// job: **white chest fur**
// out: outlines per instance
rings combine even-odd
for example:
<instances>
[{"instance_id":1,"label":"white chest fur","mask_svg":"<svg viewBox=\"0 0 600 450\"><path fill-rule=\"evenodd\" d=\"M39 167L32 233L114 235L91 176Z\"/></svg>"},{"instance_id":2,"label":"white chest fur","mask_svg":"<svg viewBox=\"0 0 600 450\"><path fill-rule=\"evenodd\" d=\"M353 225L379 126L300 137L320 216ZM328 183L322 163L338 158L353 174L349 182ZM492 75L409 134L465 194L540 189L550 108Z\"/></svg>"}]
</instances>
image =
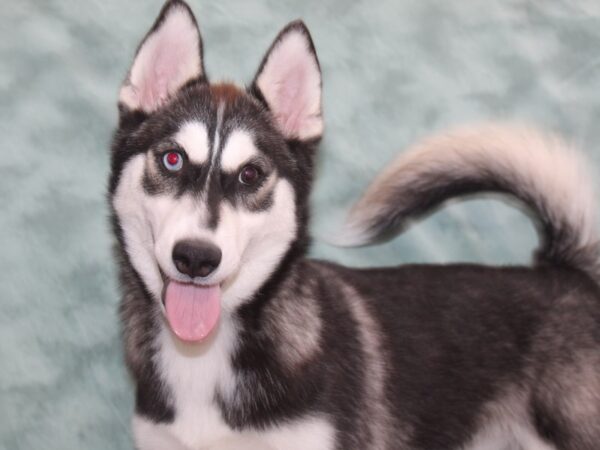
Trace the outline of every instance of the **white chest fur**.
<instances>
[{"instance_id":1,"label":"white chest fur","mask_svg":"<svg viewBox=\"0 0 600 450\"><path fill-rule=\"evenodd\" d=\"M192 447L185 445L175 436L173 426L153 423L137 415L133 421L133 426L137 450L332 450L336 447L335 442L335 433L333 427L326 419L318 417L308 417L262 431L238 433L232 432L226 437L213 441L209 444Z\"/></svg>"},{"instance_id":2,"label":"white chest fur","mask_svg":"<svg viewBox=\"0 0 600 450\"><path fill-rule=\"evenodd\" d=\"M219 392L226 396L234 391L235 379L230 362L236 339L236 331L231 321L226 319L221 321L218 327L208 341L198 345L187 345L173 336L165 325L158 340L159 349L156 363L162 380L164 380L172 397L176 412L175 421L167 427L172 434L187 447L194 449L201 448L209 443L218 441L230 435L232 431L222 419L220 411L215 403L215 393Z\"/></svg>"},{"instance_id":3,"label":"white chest fur","mask_svg":"<svg viewBox=\"0 0 600 450\"><path fill-rule=\"evenodd\" d=\"M157 424L137 415L133 421L134 436L138 450L225 450L230 449L247 450L326 450L334 448L335 431L332 425L322 417L310 416L261 431L236 432L223 421L220 411L214 401L216 391L230 399L235 389L236 378L229 361L235 347L236 331L234 326L229 320L223 320L210 340L201 346L188 346L173 337L167 327L164 327L158 340L157 366L173 400L176 411L175 420L169 424Z\"/></svg>"}]
</instances>

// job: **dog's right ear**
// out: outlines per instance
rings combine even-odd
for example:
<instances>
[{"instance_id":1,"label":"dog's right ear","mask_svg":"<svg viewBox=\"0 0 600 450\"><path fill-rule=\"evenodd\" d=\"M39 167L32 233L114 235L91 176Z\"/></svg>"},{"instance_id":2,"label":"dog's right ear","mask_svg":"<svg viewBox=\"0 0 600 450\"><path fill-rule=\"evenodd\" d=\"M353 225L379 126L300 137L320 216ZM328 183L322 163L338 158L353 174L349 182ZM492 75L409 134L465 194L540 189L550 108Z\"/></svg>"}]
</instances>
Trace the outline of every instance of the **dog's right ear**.
<instances>
[{"instance_id":1,"label":"dog's right ear","mask_svg":"<svg viewBox=\"0 0 600 450\"><path fill-rule=\"evenodd\" d=\"M205 81L202 41L196 20L189 6L183 0L169 0L163 7L156 21L139 46L127 77L120 90L119 99L120 109L131 112L152 113L167 102L182 86L193 80Z\"/></svg>"}]
</instances>

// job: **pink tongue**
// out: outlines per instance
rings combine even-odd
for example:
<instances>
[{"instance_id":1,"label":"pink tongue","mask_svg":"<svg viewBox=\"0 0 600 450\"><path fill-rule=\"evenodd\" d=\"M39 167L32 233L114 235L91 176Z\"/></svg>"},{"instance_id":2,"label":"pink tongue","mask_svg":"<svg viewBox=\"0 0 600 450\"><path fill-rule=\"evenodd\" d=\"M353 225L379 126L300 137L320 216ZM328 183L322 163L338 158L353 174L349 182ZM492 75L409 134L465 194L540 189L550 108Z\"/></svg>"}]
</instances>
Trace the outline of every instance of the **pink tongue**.
<instances>
[{"instance_id":1,"label":"pink tongue","mask_svg":"<svg viewBox=\"0 0 600 450\"><path fill-rule=\"evenodd\" d=\"M216 325L220 314L220 303L221 291L219 286L209 286L205 287L191 284L186 284L170 281L165 292L165 299L166 313L169 324L175 334L184 341L197 342L207 337Z\"/></svg>"}]
</instances>

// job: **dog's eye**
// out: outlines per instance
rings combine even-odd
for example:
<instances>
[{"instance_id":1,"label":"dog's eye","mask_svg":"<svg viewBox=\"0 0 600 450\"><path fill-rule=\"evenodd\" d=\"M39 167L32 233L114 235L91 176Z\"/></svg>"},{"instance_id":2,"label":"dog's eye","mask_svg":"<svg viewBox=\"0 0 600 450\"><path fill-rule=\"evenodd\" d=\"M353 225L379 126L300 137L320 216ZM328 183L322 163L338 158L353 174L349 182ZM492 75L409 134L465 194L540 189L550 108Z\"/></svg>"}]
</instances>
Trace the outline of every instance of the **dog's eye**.
<instances>
[{"instance_id":1,"label":"dog's eye","mask_svg":"<svg viewBox=\"0 0 600 450\"><path fill-rule=\"evenodd\" d=\"M183 164L183 156L179 152L175 151L170 151L165 153L163 157L163 163L166 168L170 171L174 172L178 171L182 168Z\"/></svg>"},{"instance_id":2,"label":"dog's eye","mask_svg":"<svg viewBox=\"0 0 600 450\"><path fill-rule=\"evenodd\" d=\"M247 165L242 168L239 174L239 181L243 184L249 186L253 185L260 179L261 173L259 169L255 166L251 165Z\"/></svg>"}]
</instances>

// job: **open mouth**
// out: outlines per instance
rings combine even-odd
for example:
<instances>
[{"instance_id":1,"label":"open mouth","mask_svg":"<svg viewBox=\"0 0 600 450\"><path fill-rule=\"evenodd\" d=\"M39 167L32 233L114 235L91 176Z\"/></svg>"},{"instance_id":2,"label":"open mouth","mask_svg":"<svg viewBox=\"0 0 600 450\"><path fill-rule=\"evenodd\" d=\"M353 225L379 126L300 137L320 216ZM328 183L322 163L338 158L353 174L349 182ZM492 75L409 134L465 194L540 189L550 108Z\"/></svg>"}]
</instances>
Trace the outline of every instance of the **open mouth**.
<instances>
[{"instance_id":1,"label":"open mouth","mask_svg":"<svg viewBox=\"0 0 600 450\"><path fill-rule=\"evenodd\" d=\"M167 321L174 334L180 339L187 342L199 342L205 339L216 328L220 316L221 296L221 288L220 284L212 285L202 285L191 283L183 283L163 276L164 286L162 300L165 307Z\"/></svg>"}]
</instances>

